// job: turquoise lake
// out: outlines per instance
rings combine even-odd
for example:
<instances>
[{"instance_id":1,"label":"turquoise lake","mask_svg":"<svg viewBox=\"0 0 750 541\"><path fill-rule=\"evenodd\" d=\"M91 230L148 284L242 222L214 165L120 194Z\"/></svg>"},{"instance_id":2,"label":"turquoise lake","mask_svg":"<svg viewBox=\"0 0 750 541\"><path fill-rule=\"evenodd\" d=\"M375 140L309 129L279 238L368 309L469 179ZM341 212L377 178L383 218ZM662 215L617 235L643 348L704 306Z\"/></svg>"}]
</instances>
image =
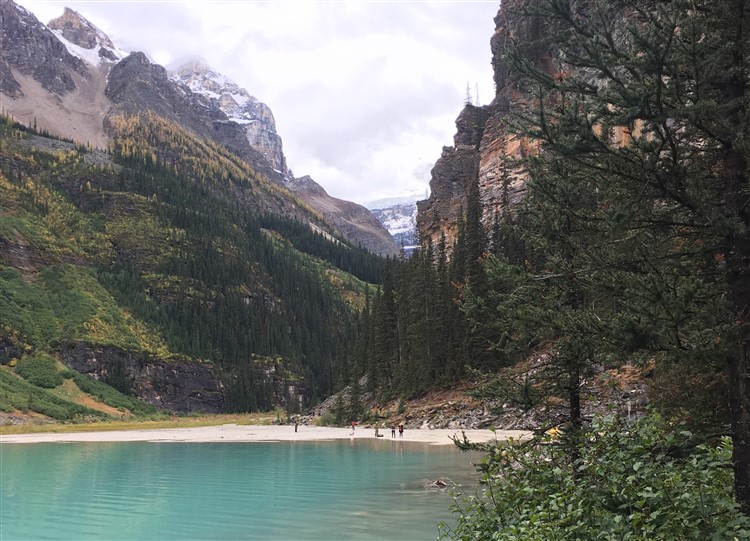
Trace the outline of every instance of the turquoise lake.
<instances>
[{"instance_id":1,"label":"turquoise lake","mask_svg":"<svg viewBox=\"0 0 750 541\"><path fill-rule=\"evenodd\" d=\"M427 480L445 476L462 485L466 493L473 493L478 476L471 463L479 460L480 455L460 452L452 446L433 446L395 441L342 440L329 442L233 443L100 443L4 444L0 446L0 541L42 539L98 540L183 540L194 539L343 540L366 539L401 540L436 540L439 521L453 522L451 492L424 487Z\"/></svg>"}]
</instances>

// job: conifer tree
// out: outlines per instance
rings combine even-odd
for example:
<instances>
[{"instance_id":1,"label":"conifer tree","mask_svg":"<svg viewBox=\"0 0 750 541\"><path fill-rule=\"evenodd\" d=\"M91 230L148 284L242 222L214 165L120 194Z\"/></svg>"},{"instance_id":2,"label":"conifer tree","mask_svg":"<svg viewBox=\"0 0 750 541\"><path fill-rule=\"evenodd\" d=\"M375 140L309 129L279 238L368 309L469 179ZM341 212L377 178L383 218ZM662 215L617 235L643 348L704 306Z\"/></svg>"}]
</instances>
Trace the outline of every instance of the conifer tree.
<instances>
[{"instance_id":1,"label":"conifer tree","mask_svg":"<svg viewBox=\"0 0 750 541\"><path fill-rule=\"evenodd\" d=\"M565 164L559 171L573 173L561 181L580 192L584 186L597 195L596 206L570 216L573 231L594 225L601 237L593 246L581 246L566 275L579 279L583 277L614 296L618 308L611 327L614 339L687 362L725 362L729 392L736 499L750 515L750 387L746 376L750 370L750 189L748 185L748 86L750 34L748 2L741 0L722 2L687 0L653 2L649 0L585 1L539 0L520 16L543 22L546 27L537 43L513 45L507 52L526 101L517 103L516 132L542 143L537 164ZM564 207L550 192L545 201L550 211Z\"/></svg>"}]
</instances>

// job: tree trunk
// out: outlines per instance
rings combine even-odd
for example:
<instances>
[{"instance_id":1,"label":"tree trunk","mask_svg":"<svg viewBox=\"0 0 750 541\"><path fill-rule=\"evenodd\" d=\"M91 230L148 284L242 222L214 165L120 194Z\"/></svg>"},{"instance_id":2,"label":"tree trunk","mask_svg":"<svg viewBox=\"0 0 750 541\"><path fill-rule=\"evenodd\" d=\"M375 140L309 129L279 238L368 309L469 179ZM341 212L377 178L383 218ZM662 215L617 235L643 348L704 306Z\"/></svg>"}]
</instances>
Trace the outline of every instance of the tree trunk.
<instances>
[{"instance_id":1,"label":"tree trunk","mask_svg":"<svg viewBox=\"0 0 750 541\"><path fill-rule=\"evenodd\" d=\"M731 64L733 69L727 78L718 84L722 97L731 108L726 123L734 132L731 145L727 146L722 159L723 171L724 207L730 217L735 220L735 230L726 237L725 253L728 300L731 304L735 325L734 342L728 369L730 413L733 437L733 463L735 482L735 497L745 515L750 515L750 212L748 206L748 159L742 152L742 141L748 137L746 82L744 77L746 28L744 24L745 0L733 0L726 12L727 35L731 44Z\"/></svg>"},{"instance_id":2,"label":"tree trunk","mask_svg":"<svg viewBox=\"0 0 750 541\"><path fill-rule=\"evenodd\" d=\"M732 211L742 224L742 231L728 239L726 252L727 276L727 293L735 321L735 335L728 368L729 402L733 439L733 462L735 481L735 497L745 514L750 515L750 238L748 234L750 222L745 201L747 194L740 190L741 182L747 184L746 163L744 159L736 160L738 153L732 159L725 161L728 176L735 172L729 180L729 185L740 191L729 191L734 197L736 205L729 203L728 210Z\"/></svg>"}]
</instances>

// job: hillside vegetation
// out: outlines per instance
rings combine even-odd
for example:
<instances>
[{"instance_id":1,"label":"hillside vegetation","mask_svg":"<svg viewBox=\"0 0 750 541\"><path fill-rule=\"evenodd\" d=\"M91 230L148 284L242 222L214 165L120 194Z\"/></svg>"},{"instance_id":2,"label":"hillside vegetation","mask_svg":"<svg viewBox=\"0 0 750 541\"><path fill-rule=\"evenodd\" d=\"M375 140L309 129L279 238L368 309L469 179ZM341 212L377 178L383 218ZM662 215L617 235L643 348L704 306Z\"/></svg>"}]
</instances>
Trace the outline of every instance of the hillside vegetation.
<instances>
[{"instance_id":1,"label":"hillside vegetation","mask_svg":"<svg viewBox=\"0 0 750 541\"><path fill-rule=\"evenodd\" d=\"M272 184L234 156L149 113L142 117L112 118L113 144L108 154L43 136L0 118L0 358L3 382L0 404L2 410L26 409L48 414L60 399L17 375L33 356L47 355L64 362L113 355L135 360L130 364L120 361L91 374L123 392L114 399L90 378L65 372L77 387L105 403L142 415L152 410L124 399L158 383L144 376L151 364L190 363L206 366L223 395L223 410L265 409L282 403L296 409L332 391L341 362L336 355L338 344L350 333L355 311L364 305L366 291L382 278L383 260L335 237L326 224L282 187ZM99 412L67 406L49 416L60 419L103 415Z\"/></svg>"}]
</instances>

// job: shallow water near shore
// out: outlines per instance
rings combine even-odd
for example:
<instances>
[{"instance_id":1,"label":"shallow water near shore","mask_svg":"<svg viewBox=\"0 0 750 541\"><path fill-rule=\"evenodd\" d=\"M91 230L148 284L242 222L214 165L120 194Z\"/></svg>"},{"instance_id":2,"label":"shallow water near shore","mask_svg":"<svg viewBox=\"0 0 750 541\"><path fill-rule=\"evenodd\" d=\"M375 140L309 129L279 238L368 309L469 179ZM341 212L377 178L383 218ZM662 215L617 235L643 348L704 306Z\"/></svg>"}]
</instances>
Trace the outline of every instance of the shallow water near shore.
<instances>
[{"instance_id":1,"label":"shallow water near shore","mask_svg":"<svg viewBox=\"0 0 750 541\"><path fill-rule=\"evenodd\" d=\"M119 540L252 539L350 540L355 539L412 540L436 539L439 521L454 522L450 507L453 501L449 491L424 487L427 481L447 476L471 493L478 477L472 465L481 455L460 452L452 446L431 446L407 442L361 439L348 441L253 443L64 443L0 446L0 540L32 539L115 539Z\"/></svg>"}]
</instances>

